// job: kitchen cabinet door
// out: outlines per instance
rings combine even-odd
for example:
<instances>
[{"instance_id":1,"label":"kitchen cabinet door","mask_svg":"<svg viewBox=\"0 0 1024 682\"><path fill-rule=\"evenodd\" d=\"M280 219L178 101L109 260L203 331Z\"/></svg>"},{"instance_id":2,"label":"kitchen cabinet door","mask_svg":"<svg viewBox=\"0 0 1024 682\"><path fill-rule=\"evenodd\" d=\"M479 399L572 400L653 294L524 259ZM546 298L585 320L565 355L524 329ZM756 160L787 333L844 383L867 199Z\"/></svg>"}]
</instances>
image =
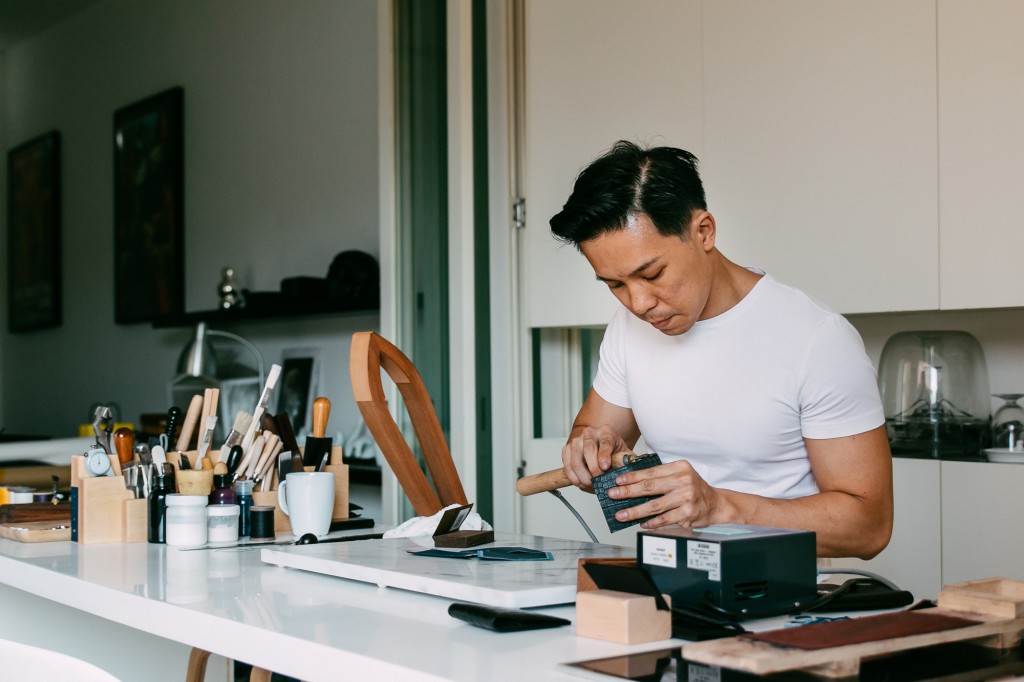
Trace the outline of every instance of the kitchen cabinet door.
<instances>
[{"instance_id":1,"label":"kitchen cabinet door","mask_svg":"<svg viewBox=\"0 0 1024 682\"><path fill-rule=\"evenodd\" d=\"M849 3L790 0L767 2L715 0L703 3L704 81L704 154L702 158L709 207L718 219L719 245L727 256L742 265L760 267L844 313L931 309L938 306L937 163L936 136L935 9L932 0L873 0Z\"/></svg>"},{"instance_id":2,"label":"kitchen cabinet door","mask_svg":"<svg viewBox=\"0 0 1024 682\"><path fill-rule=\"evenodd\" d=\"M942 462L942 584L947 584L990 577L1024 578L1024 545L1021 541L1021 521L1024 517L1024 466L1017 464Z\"/></svg>"},{"instance_id":3,"label":"kitchen cabinet door","mask_svg":"<svg viewBox=\"0 0 1024 682\"><path fill-rule=\"evenodd\" d=\"M833 567L861 568L880 574L904 589L911 591L916 598L935 598L942 586L941 566L942 562L940 516L940 462L932 460L895 458L893 462L894 512L894 527L889 546L872 560L837 559L830 562Z\"/></svg>"},{"instance_id":4,"label":"kitchen cabinet door","mask_svg":"<svg viewBox=\"0 0 1024 682\"><path fill-rule=\"evenodd\" d=\"M940 0L938 4L939 144L939 182L942 199L939 216L941 253L940 304L946 309L1024 306L1024 290L1021 273L1024 268L1024 231L1019 227L1024 210L1024 126L1021 121L1024 110L1024 3L1008 0Z\"/></svg>"},{"instance_id":5,"label":"kitchen cabinet door","mask_svg":"<svg viewBox=\"0 0 1024 682\"><path fill-rule=\"evenodd\" d=\"M620 0L527 1L525 9L525 105L524 176L526 191L526 229L522 236L525 251L523 277L525 316L528 327L563 327L607 324L617 303L605 285L597 281L585 259L573 247L560 245L551 235L548 221L563 205L580 170L620 139L655 145L673 145L701 154L700 1L652 0L641 4Z\"/></svg>"}]
</instances>

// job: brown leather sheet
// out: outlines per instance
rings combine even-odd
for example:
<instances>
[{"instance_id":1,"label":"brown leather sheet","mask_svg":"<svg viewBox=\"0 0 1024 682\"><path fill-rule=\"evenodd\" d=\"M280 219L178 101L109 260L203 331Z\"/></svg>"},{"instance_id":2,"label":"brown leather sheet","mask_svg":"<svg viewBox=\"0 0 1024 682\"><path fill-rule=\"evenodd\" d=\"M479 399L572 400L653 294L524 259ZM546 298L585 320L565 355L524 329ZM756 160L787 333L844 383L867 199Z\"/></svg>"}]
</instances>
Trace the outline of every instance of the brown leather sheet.
<instances>
[{"instance_id":1,"label":"brown leather sheet","mask_svg":"<svg viewBox=\"0 0 1024 682\"><path fill-rule=\"evenodd\" d=\"M953 616L916 611L889 613L842 621L835 621L742 635L743 638L769 643L780 646L809 650L815 650L884 640L956 629L978 624L979 621Z\"/></svg>"}]
</instances>

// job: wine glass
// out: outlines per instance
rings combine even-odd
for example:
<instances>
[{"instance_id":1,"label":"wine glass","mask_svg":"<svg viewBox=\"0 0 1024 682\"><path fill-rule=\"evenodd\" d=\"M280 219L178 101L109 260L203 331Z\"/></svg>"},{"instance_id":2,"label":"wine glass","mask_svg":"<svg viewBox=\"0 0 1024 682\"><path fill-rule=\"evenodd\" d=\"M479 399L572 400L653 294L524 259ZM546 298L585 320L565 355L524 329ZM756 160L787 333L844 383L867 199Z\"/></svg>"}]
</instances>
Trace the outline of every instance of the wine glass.
<instances>
[{"instance_id":1,"label":"wine glass","mask_svg":"<svg viewBox=\"0 0 1024 682\"><path fill-rule=\"evenodd\" d=\"M1012 394L992 394L996 397L1005 401L995 412L992 423L993 437L993 447L1013 450L1024 439L1024 408L1017 401L1024 398L1024 394L1010 393Z\"/></svg>"}]
</instances>

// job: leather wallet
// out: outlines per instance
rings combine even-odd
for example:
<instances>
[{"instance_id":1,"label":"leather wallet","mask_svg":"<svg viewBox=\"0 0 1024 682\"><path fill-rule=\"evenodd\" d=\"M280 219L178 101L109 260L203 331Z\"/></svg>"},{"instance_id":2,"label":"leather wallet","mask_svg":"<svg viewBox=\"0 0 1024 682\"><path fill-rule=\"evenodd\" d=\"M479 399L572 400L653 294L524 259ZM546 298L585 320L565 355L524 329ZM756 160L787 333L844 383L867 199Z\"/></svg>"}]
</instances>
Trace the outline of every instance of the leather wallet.
<instances>
[{"instance_id":1,"label":"leather wallet","mask_svg":"<svg viewBox=\"0 0 1024 682\"><path fill-rule=\"evenodd\" d=\"M464 621L472 625L498 632L513 632L557 627L572 624L569 620L545 614L528 611L457 602L449 606L448 613L453 617Z\"/></svg>"}]
</instances>

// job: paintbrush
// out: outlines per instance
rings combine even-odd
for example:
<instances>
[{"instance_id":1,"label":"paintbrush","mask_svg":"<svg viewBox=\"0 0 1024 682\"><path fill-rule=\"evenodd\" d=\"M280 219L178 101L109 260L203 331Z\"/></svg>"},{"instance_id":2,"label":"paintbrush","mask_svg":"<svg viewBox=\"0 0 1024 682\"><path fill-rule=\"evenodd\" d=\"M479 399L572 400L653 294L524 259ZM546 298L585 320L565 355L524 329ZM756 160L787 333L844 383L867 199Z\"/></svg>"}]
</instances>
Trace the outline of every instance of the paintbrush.
<instances>
[{"instance_id":1,"label":"paintbrush","mask_svg":"<svg viewBox=\"0 0 1024 682\"><path fill-rule=\"evenodd\" d=\"M226 461L232 445L240 445L244 436L248 429L251 422L252 416L248 412L240 411L237 414L231 430L228 435L220 451L220 461Z\"/></svg>"},{"instance_id":2,"label":"paintbrush","mask_svg":"<svg viewBox=\"0 0 1024 682\"><path fill-rule=\"evenodd\" d=\"M262 434L256 436L246 449L243 459L236 471L239 478L247 478L250 467L255 465L262 453L265 443L265 439Z\"/></svg>"},{"instance_id":3,"label":"paintbrush","mask_svg":"<svg viewBox=\"0 0 1024 682\"><path fill-rule=\"evenodd\" d=\"M262 416L266 411L269 402L270 396L279 378L282 369L280 365L273 364L269 373L259 401L252 415L252 421L249 426L241 443L244 449L248 450L249 446L252 442L256 432L261 423Z\"/></svg>"},{"instance_id":4,"label":"paintbrush","mask_svg":"<svg viewBox=\"0 0 1024 682\"><path fill-rule=\"evenodd\" d=\"M206 456L218 418L215 414L206 417L205 430L202 432L198 446L197 463L197 468L203 469L212 468L212 463Z\"/></svg>"}]
</instances>

